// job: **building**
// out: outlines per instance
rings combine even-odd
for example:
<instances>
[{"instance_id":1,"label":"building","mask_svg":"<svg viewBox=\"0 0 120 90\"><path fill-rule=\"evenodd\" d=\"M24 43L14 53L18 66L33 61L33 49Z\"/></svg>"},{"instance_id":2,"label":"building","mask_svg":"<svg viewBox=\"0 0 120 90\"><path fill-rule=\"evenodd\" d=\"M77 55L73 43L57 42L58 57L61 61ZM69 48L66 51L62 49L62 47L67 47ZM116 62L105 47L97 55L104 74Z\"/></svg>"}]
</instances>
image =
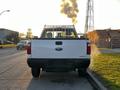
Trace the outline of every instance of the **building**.
<instances>
[{"instance_id":1,"label":"building","mask_svg":"<svg viewBox=\"0 0 120 90\"><path fill-rule=\"evenodd\" d=\"M106 29L102 30L95 30L91 32L88 32L87 35L91 42L92 43L96 45L98 46L96 47L103 48L120 48L120 29L116 30Z\"/></svg>"},{"instance_id":2,"label":"building","mask_svg":"<svg viewBox=\"0 0 120 90\"><path fill-rule=\"evenodd\" d=\"M33 31L29 28L27 32L27 34L26 38L28 39L32 39L33 37L32 32Z\"/></svg>"},{"instance_id":3,"label":"building","mask_svg":"<svg viewBox=\"0 0 120 90\"><path fill-rule=\"evenodd\" d=\"M109 32L111 44L111 48L120 48L120 29L118 30L110 30Z\"/></svg>"},{"instance_id":4,"label":"building","mask_svg":"<svg viewBox=\"0 0 120 90\"><path fill-rule=\"evenodd\" d=\"M7 41L11 42L16 43L19 41L19 32L14 31L2 28L0 28L0 41Z\"/></svg>"}]
</instances>

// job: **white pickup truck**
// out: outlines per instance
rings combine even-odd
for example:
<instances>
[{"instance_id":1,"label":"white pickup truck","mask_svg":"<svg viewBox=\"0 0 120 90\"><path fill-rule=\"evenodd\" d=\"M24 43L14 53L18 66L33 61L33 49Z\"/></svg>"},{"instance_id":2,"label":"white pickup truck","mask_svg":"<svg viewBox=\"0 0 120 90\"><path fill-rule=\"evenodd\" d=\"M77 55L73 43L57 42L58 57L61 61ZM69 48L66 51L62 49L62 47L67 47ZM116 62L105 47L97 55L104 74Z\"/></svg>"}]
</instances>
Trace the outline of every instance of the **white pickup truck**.
<instances>
[{"instance_id":1,"label":"white pickup truck","mask_svg":"<svg viewBox=\"0 0 120 90\"><path fill-rule=\"evenodd\" d=\"M85 74L86 70L88 67L90 63L90 54L91 50L90 49L90 45L89 40L88 40L84 38L80 38L78 37L74 27L74 25L45 25L42 33L40 38L38 39L32 40L31 43L27 49L28 59L27 57L27 62L29 66L30 68L31 66L31 70L33 77L38 78L40 74L41 71L52 72L61 72L74 71L78 71L78 74L81 75Z\"/></svg>"}]
</instances>

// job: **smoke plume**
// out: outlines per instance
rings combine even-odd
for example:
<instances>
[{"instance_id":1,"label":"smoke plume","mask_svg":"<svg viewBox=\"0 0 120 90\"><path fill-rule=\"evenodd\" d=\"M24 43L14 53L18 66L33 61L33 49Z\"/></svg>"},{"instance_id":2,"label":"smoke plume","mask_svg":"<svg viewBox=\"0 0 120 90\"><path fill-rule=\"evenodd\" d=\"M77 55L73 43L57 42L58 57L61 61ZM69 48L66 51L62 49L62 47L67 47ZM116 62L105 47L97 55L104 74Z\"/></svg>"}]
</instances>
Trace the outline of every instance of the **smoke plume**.
<instances>
[{"instance_id":1,"label":"smoke plume","mask_svg":"<svg viewBox=\"0 0 120 90\"><path fill-rule=\"evenodd\" d=\"M67 17L72 19L72 23L75 24L77 23L77 13L80 11L78 9L77 0L62 0L61 5L61 13L66 15Z\"/></svg>"}]
</instances>

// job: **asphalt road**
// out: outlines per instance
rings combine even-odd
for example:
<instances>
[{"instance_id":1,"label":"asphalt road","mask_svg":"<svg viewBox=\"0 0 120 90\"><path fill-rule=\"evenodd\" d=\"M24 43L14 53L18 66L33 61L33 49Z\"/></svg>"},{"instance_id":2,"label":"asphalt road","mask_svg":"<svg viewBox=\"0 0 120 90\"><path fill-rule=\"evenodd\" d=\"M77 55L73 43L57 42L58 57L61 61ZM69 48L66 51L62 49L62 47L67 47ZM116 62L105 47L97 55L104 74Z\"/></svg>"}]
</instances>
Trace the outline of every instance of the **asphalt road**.
<instances>
[{"instance_id":1,"label":"asphalt road","mask_svg":"<svg viewBox=\"0 0 120 90\"><path fill-rule=\"evenodd\" d=\"M21 51L17 51L16 48L0 48L0 57L2 57L14 54L19 52Z\"/></svg>"},{"instance_id":2,"label":"asphalt road","mask_svg":"<svg viewBox=\"0 0 120 90\"><path fill-rule=\"evenodd\" d=\"M62 73L54 73L42 72L40 78L38 79L34 79L31 74L31 71L26 62L27 56L26 52L24 51L18 51L14 48L10 49L0 49L0 90L93 90L92 86L90 84L86 78L82 77L78 77L77 73L76 72Z\"/></svg>"}]
</instances>

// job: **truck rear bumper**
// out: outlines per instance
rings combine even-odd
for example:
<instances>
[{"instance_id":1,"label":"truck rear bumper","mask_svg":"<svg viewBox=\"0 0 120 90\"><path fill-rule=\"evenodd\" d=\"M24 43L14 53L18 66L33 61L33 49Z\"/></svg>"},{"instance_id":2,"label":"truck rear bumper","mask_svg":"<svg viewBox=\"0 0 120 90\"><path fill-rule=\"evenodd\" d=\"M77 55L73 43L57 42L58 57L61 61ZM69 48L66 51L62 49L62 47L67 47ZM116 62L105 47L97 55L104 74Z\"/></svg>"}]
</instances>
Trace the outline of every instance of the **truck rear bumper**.
<instances>
[{"instance_id":1,"label":"truck rear bumper","mask_svg":"<svg viewBox=\"0 0 120 90\"><path fill-rule=\"evenodd\" d=\"M87 68L88 67L90 63L90 59L40 59L32 58L28 58L27 61L29 67L36 67L45 69L48 68L57 68L68 69L83 68Z\"/></svg>"}]
</instances>

